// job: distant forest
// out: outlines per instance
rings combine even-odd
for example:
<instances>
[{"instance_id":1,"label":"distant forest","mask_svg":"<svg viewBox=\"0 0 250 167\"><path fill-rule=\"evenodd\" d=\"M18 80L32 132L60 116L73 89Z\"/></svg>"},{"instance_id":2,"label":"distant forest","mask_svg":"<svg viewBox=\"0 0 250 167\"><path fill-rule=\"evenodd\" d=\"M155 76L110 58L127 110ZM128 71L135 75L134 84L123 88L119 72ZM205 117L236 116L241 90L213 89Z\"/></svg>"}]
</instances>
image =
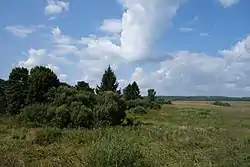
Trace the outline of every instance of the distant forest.
<instances>
[{"instance_id":1,"label":"distant forest","mask_svg":"<svg viewBox=\"0 0 250 167\"><path fill-rule=\"evenodd\" d=\"M168 99L172 101L182 100L185 101L250 101L250 97L233 97L217 96L159 96L156 98L163 99Z\"/></svg>"}]
</instances>

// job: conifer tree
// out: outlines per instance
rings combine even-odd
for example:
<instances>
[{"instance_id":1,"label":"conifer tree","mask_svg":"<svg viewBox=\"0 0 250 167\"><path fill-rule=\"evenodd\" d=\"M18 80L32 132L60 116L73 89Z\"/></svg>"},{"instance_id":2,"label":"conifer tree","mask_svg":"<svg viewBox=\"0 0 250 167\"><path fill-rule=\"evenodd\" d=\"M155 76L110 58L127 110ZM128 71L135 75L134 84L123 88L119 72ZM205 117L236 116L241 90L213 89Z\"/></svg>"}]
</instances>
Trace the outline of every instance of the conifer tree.
<instances>
[{"instance_id":1,"label":"conifer tree","mask_svg":"<svg viewBox=\"0 0 250 167\"><path fill-rule=\"evenodd\" d=\"M123 91L123 98L126 100L132 100L132 85L130 84L124 88Z\"/></svg>"},{"instance_id":2,"label":"conifer tree","mask_svg":"<svg viewBox=\"0 0 250 167\"><path fill-rule=\"evenodd\" d=\"M139 87L135 81L132 83L131 90L132 88L132 98L133 100L137 99L141 97L140 92L140 91Z\"/></svg>"},{"instance_id":3,"label":"conifer tree","mask_svg":"<svg viewBox=\"0 0 250 167\"><path fill-rule=\"evenodd\" d=\"M118 84L116 76L110 66L109 66L107 70L106 69L102 77L101 84L100 86L97 86L97 90L96 88L97 93L107 91L117 92L118 94L119 90L117 90L119 84Z\"/></svg>"}]
</instances>

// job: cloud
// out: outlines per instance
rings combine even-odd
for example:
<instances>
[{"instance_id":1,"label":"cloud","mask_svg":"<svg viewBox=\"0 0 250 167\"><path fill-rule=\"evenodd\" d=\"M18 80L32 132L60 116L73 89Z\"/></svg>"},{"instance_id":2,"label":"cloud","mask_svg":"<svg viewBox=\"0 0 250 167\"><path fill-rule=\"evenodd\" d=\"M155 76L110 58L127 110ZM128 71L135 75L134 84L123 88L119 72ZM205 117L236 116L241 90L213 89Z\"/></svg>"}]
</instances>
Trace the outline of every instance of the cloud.
<instances>
[{"instance_id":1,"label":"cloud","mask_svg":"<svg viewBox=\"0 0 250 167\"><path fill-rule=\"evenodd\" d=\"M181 30L179 31L184 32L191 32L195 30L192 28L183 28L185 27L179 29Z\"/></svg>"},{"instance_id":2,"label":"cloud","mask_svg":"<svg viewBox=\"0 0 250 167\"><path fill-rule=\"evenodd\" d=\"M139 85L145 93L148 88L156 88L158 94L165 95L213 95L236 96L249 96L250 90L250 79L249 75L250 69L250 54L249 50L250 46L250 35L236 44L232 48L219 51L222 57L216 57L208 55L204 53L194 53L187 51L179 51L174 53L170 53L170 58L161 62L160 68L149 73L145 72L142 68L136 68L131 77L131 81L134 80L138 81Z\"/></svg>"},{"instance_id":3,"label":"cloud","mask_svg":"<svg viewBox=\"0 0 250 167\"><path fill-rule=\"evenodd\" d=\"M6 26L4 29L9 32L16 36L21 37L26 37L31 34L38 30L38 29L45 28L45 26L43 25L33 25L25 27L26 26L19 25L15 25L13 26Z\"/></svg>"},{"instance_id":4,"label":"cloud","mask_svg":"<svg viewBox=\"0 0 250 167\"><path fill-rule=\"evenodd\" d=\"M220 0L220 2L224 7L228 7L238 3L241 1L239 0Z\"/></svg>"},{"instance_id":5,"label":"cloud","mask_svg":"<svg viewBox=\"0 0 250 167\"><path fill-rule=\"evenodd\" d=\"M125 10L120 21L115 19L111 19L104 21L99 28L106 34L103 36L92 35L76 38L71 37L70 35L64 34L60 27L55 27L52 31L50 36L49 47L44 49L31 49L27 52L28 57L25 61L20 61L18 65L30 68L37 65L43 65L47 66L55 71L61 79L73 84L78 80L84 80L94 87L99 84L101 76L105 68L110 65L114 68L115 72L128 70L127 65L131 63L156 60L153 62L160 62L155 70L144 69L143 66L137 66L129 78L117 78L122 86L133 81L137 81L144 95L148 88L155 88L159 94L166 95L225 95L230 96L235 95L240 96L249 95L250 87L250 77L248 77L250 72L250 35L236 44L231 48L218 51L221 56L217 57L203 53L195 53L188 51L177 51L172 53L168 53L159 58L155 58L155 54L151 54L151 47L158 33L166 27L171 24L171 20L175 15L179 7L184 1L168 0L121 0L120 2ZM121 23L120 27L117 25ZM116 25L113 27L109 25Z\"/></svg>"},{"instance_id":6,"label":"cloud","mask_svg":"<svg viewBox=\"0 0 250 167\"><path fill-rule=\"evenodd\" d=\"M47 3L46 8L45 6L44 13L47 15L53 15L62 13L64 11L68 11L69 9L69 2L60 0L48 0ZM51 17L54 18L56 17Z\"/></svg>"},{"instance_id":7,"label":"cloud","mask_svg":"<svg viewBox=\"0 0 250 167\"><path fill-rule=\"evenodd\" d=\"M109 20L104 20L102 25L101 25L100 29L105 32L118 33L122 32L121 31L121 20L115 19L107 19Z\"/></svg>"},{"instance_id":8,"label":"cloud","mask_svg":"<svg viewBox=\"0 0 250 167\"><path fill-rule=\"evenodd\" d=\"M153 0L155 1L149 0L121 0L121 2L126 11L123 14L122 21L121 44L121 48L124 59L125 58L132 61L142 59L148 56L151 51L151 45L155 39L164 28L165 26L169 26L179 7L186 0Z\"/></svg>"}]
</instances>

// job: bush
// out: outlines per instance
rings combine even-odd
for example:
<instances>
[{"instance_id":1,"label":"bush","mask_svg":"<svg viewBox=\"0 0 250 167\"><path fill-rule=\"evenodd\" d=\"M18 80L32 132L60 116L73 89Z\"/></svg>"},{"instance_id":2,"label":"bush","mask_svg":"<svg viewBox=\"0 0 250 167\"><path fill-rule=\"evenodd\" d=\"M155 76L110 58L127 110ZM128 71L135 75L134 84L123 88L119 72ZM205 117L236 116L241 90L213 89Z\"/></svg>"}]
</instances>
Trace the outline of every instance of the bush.
<instances>
[{"instance_id":1,"label":"bush","mask_svg":"<svg viewBox=\"0 0 250 167\"><path fill-rule=\"evenodd\" d=\"M109 91L105 92L102 92L99 101L99 103L95 106L94 111L95 122L97 123L100 122L106 122L111 125L120 125L123 121L126 115L125 112L126 106L124 101L122 100L120 95L116 93Z\"/></svg>"},{"instance_id":2,"label":"bush","mask_svg":"<svg viewBox=\"0 0 250 167\"><path fill-rule=\"evenodd\" d=\"M52 121L52 122L54 125L55 126L60 128L64 128L68 127L68 126L71 122L70 115L71 117L69 107L67 105L63 105L61 106L56 108L55 112L55 116Z\"/></svg>"},{"instance_id":3,"label":"bush","mask_svg":"<svg viewBox=\"0 0 250 167\"><path fill-rule=\"evenodd\" d=\"M161 109L161 105L159 104L155 101L150 101L152 102L148 102L150 103L148 104L150 109L158 110Z\"/></svg>"},{"instance_id":4,"label":"bush","mask_svg":"<svg viewBox=\"0 0 250 167\"><path fill-rule=\"evenodd\" d=\"M145 108L140 106L138 106L138 107L130 109L129 111L134 114L143 115L143 114L147 114L147 112Z\"/></svg>"},{"instance_id":5,"label":"bush","mask_svg":"<svg viewBox=\"0 0 250 167\"><path fill-rule=\"evenodd\" d=\"M167 104L171 105L172 103L172 101L170 100L166 100L165 104Z\"/></svg>"},{"instance_id":6,"label":"bush","mask_svg":"<svg viewBox=\"0 0 250 167\"><path fill-rule=\"evenodd\" d=\"M93 116L93 112L91 110L80 103L74 102L76 103L72 103L70 107L71 113L71 126L75 128L81 127L85 127L88 128L92 127L94 119Z\"/></svg>"},{"instance_id":7,"label":"bush","mask_svg":"<svg viewBox=\"0 0 250 167\"><path fill-rule=\"evenodd\" d=\"M232 106L228 103L225 103L220 101L216 101L211 104L221 106L227 107L231 107Z\"/></svg>"},{"instance_id":8,"label":"bush","mask_svg":"<svg viewBox=\"0 0 250 167\"><path fill-rule=\"evenodd\" d=\"M148 100L142 99L137 99L135 100L130 100L126 101L127 110L128 110L138 107L148 108L149 106L149 104Z\"/></svg>"},{"instance_id":9,"label":"bush","mask_svg":"<svg viewBox=\"0 0 250 167\"><path fill-rule=\"evenodd\" d=\"M125 136L113 136L109 139L103 140L98 141L92 145L87 153L86 159L87 165L85 166L90 167L141 167L150 167L150 161L145 158L141 152L138 145L135 144L136 142L130 139L129 139Z\"/></svg>"},{"instance_id":10,"label":"bush","mask_svg":"<svg viewBox=\"0 0 250 167\"><path fill-rule=\"evenodd\" d=\"M31 122L41 124L47 124L51 122L51 120L55 117L55 113L53 112L49 112L48 110L49 106L42 104L34 104L32 105L26 106L22 111L19 116L19 119L24 122L27 123Z\"/></svg>"},{"instance_id":11,"label":"bush","mask_svg":"<svg viewBox=\"0 0 250 167\"><path fill-rule=\"evenodd\" d=\"M130 112L129 110L126 115L126 118L124 123L126 124L124 125L139 125L141 123L139 119L139 116Z\"/></svg>"}]
</instances>

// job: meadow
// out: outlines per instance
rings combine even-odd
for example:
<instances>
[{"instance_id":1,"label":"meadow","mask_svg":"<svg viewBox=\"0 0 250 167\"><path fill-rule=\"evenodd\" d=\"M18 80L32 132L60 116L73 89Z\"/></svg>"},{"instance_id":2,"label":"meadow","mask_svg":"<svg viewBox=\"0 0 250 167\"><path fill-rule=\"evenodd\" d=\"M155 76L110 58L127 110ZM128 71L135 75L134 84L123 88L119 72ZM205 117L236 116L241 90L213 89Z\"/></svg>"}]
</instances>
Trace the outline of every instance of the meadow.
<instances>
[{"instance_id":1,"label":"meadow","mask_svg":"<svg viewBox=\"0 0 250 167\"><path fill-rule=\"evenodd\" d=\"M151 110L147 114L136 117L140 123L138 126L128 126L104 127L92 130L84 129L60 129L45 127L41 128L32 127L32 125L26 126L21 125L12 118L0 118L0 167L7 167L13 166L18 167L29 166L33 167L40 166L57 167L61 166L65 167L82 166L90 167L107 166L129 166L134 167L141 166L162 167L166 166L177 167L246 167L250 166L250 102L229 102L233 107L223 107L211 105L211 102L202 101L200 102L188 101L176 101L171 105L164 105L160 111Z\"/></svg>"}]
</instances>

